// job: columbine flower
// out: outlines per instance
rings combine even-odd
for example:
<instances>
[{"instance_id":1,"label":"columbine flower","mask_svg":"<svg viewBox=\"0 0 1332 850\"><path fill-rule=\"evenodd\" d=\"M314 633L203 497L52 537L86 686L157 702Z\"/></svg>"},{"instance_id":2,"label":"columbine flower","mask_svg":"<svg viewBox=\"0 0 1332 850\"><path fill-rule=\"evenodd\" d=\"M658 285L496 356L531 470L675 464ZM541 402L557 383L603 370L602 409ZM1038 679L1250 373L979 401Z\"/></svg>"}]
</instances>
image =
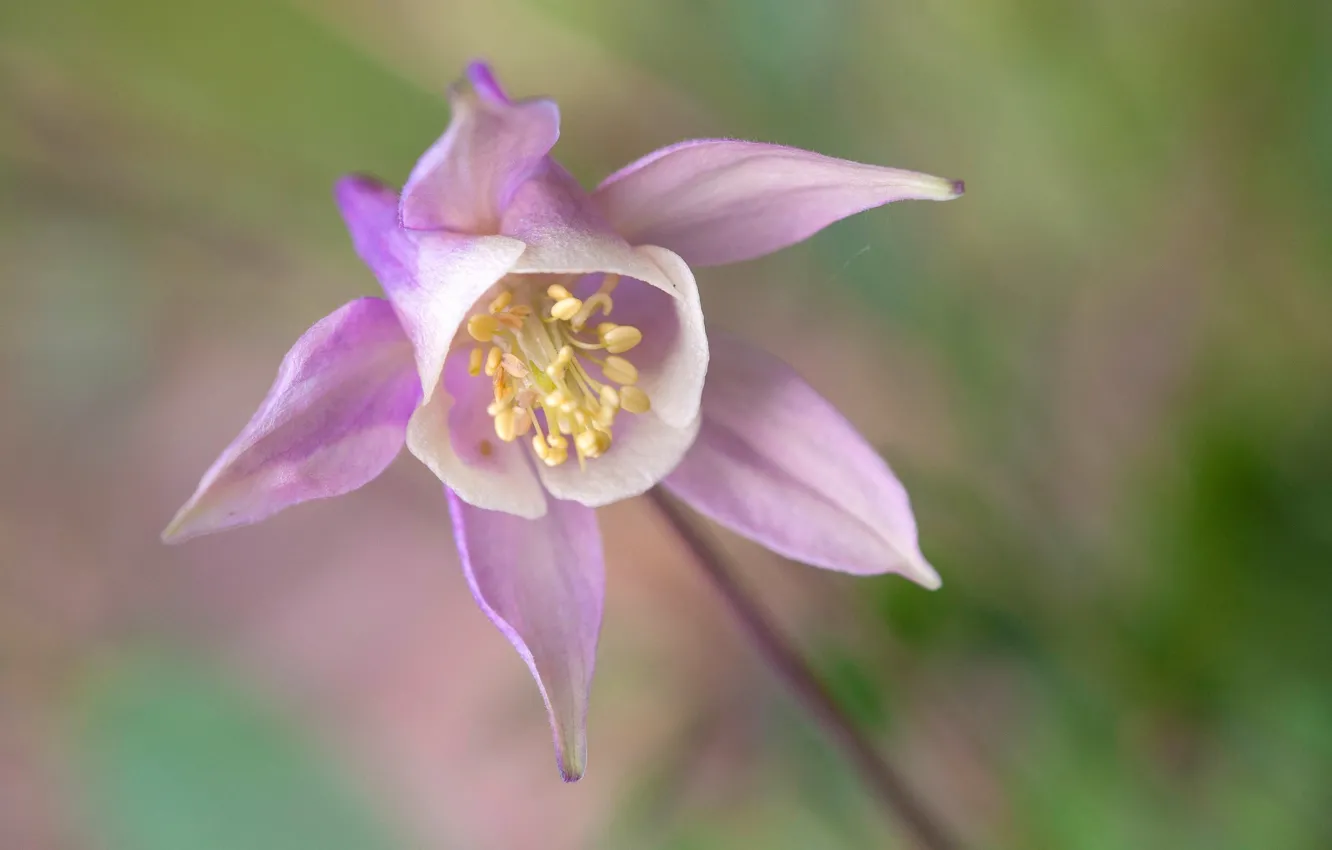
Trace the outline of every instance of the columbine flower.
<instances>
[{"instance_id":1,"label":"columbine flower","mask_svg":"<svg viewBox=\"0 0 1332 850\"><path fill-rule=\"evenodd\" d=\"M550 100L510 101L485 65L475 64L451 94L453 117L444 135L420 158L401 194L369 177L344 177L335 193L358 253L374 272L388 297L355 299L313 325L290 350L267 397L163 534L169 542L258 521L292 504L347 493L376 478L405 445L445 483L457 544L474 597L529 665L548 708L560 770L567 781L581 777L585 763L585 718L603 607L604 567L595 507L643 493L658 482L705 515L789 558L855 574L896 572L932 589L940 580L919 552L907 494L881 458L828 403L777 359L730 338L707 336L691 267L751 259L793 244L849 214L901 199L949 200L962 194L961 182L857 163L781 146L722 139L692 140L656 151L611 175L589 195L548 154L559 136L559 111Z\"/></svg>"}]
</instances>

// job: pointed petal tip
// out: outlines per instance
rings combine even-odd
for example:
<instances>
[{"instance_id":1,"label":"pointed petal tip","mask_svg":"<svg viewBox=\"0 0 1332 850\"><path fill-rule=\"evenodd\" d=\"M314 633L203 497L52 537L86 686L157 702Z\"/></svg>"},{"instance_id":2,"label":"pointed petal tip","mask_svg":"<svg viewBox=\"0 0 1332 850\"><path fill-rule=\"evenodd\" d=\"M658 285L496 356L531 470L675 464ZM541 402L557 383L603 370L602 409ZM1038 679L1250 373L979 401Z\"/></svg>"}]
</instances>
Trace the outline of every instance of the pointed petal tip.
<instances>
[{"instance_id":1,"label":"pointed petal tip","mask_svg":"<svg viewBox=\"0 0 1332 850\"><path fill-rule=\"evenodd\" d=\"M921 175L922 179L918 185L921 193L916 197L921 200L947 201L957 199L965 194L965 181L961 180L927 175Z\"/></svg>"},{"instance_id":2,"label":"pointed petal tip","mask_svg":"<svg viewBox=\"0 0 1332 850\"><path fill-rule=\"evenodd\" d=\"M565 735L556 737L555 752L556 762L563 782L567 784L575 783L582 779L586 770L586 760L587 750L585 732L585 728L576 731L573 736Z\"/></svg>"},{"instance_id":3,"label":"pointed petal tip","mask_svg":"<svg viewBox=\"0 0 1332 850\"><path fill-rule=\"evenodd\" d=\"M382 196L385 200L390 199L396 206L397 192L393 188L378 178L362 173L350 173L340 177L334 182L333 193L335 202L345 215L351 210L358 209L358 203L373 196Z\"/></svg>"},{"instance_id":4,"label":"pointed petal tip","mask_svg":"<svg viewBox=\"0 0 1332 850\"><path fill-rule=\"evenodd\" d=\"M334 184L335 195L340 197L349 192L362 191L368 189L375 189L382 188L385 184L373 176L357 172L352 172L339 177Z\"/></svg>"},{"instance_id":5,"label":"pointed petal tip","mask_svg":"<svg viewBox=\"0 0 1332 850\"><path fill-rule=\"evenodd\" d=\"M160 534L159 538L162 543L168 545L176 545L182 543L191 538L205 532L197 528L197 499L191 498L178 510L169 523Z\"/></svg>"},{"instance_id":6,"label":"pointed petal tip","mask_svg":"<svg viewBox=\"0 0 1332 850\"><path fill-rule=\"evenodd\" d=\"M922 560L912 565L914 569L907 577L927 590L933 591L942 588L942 579L932 566Z\"/></svg>"},{"instance_id":7,"label":"pointed petal tip","mask_svg":"<svg viewBox=\"0 0 1332 850\"><path fill-rule=\"evenodd\" d=\"M216 526L209 525L207 517L201 517L197 500L193 499L184 505L180 509L159 535L160 541L166 545L178 545L200 536L219 530Z\"/></svg>"},{"instance_id":8,"label":"pointed petal tip","mask_svg":"<svg viewBox=\"0 0 1332 850\"><path fill-rule=\"evenodd\" d=\"M558 764L562 780L565 784L572 784L577 782L583 777L585 770L585 765L570 766L566 766L562 760L558 760Z\"/></svg>"},{"instance_id":9,"label":"pointed petal tip","mask_svg":"<svg viewBox=\"0 0 1332 850\"><path fill-rule=\"evenodd\" d=\"M475 59L468 63L464 71L464 77L474 90L491 100L500 103L508 103L509 99L495 76L492 68L486 60Z\"/></svg>"},{"instance_id":10,"label":"pointed petal tip","mask_svg":"<svg viewBox=\"0 0 1332 850\"><path fill-rule=\"evenodd\" d=\"M185 538L182 534L183 523L182 519L179 515L160 533L159 538L162 543L166 545L175 545L183 542Z\"/></svg>"},{"instance_id":11,"label":"pointed petal tip","mask_svg":"<svg viewBox=\"0 0 1332 850\"><path fill-rule=\"evenodd\" d=\"M939 201L955 200L965 194L965 181L937 176L922 172L895 172L889 183L905 192L900 199Z\"/></svg>"},{"instance_id":12,"label":"pointed petal tip","mask_svg":"<svg viewBox=\"0 0 1332 850\"><path fill-rule=\"evenodd\" d=\"M942 580L939 574L920 552L918 548L912 547L912 551L901 553L902 565L892 571L925 589L932 591L940 589L942 585Z\"/></svg>"}]
</instances>

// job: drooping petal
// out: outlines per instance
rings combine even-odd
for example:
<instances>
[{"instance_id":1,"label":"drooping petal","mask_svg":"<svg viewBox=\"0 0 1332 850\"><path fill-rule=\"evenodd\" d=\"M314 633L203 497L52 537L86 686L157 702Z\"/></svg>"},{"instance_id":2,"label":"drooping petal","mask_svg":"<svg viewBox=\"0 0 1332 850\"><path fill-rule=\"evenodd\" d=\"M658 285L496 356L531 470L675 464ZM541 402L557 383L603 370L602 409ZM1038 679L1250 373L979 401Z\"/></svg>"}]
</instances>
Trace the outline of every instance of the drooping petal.
<instances>
[{"instance_id":1,"label":"drooping petal","mask_svg":"<svg viewBox=\"0 0 1332 850\"><path fill-rule=\"evenodd\" d=\"M338 181L335 194L357 251L381 283L414 346L425 400L429 401L436 390L450 346L464 318L481 296L507 273L524 250L522 242L502 236L471 236L442 232L411 231L398 226L397 197L392 188L369 177L349 176Z\"/></svg>"},{"instance_id":2,"label":"drooping petal","mask_svg":"<svg viewBox=\"0 0 1332 850\"><path fill-rule=\"evenodd\" d=\"M261 520L282 509L304 501L335 496L355 490L379 475L401 449L407 422L421 395L409 342L388 302L375 298L363 298L348 303L312 326L295 344L281 364L276 381L252 419L205 474L196 491L162 534L168 543Z\"/></svg>"},{"instance_id":3,"label":"drooping petal","mask_svg":"<svg viewBox=\"0 0 1332 850\"><path fill-rule=\"evenodd\" d=\"M684 142L655 151L608 177L592 195L608 222L631 243L660 245L675 252L691 265L715 265L755 258L802 241L833 222L864 210L902 199L950 200L964 193L961 181L843 160L785 146L725 139L703 139Z\"/></svg>"},{"instance_id":4,"label":"drooping petal","mask_svg":"<svg viewBox=\"0 0 1332 850\"><path fill-rule=\"evenodd\" d=\"M534 521L476 508L450 493L449 500L455 535L469 584L482 610L508 638L533 673L549 713L559 768L566 782L581 778L586 766L586 716L602 617L605 579L601 541L594 510L571 502L552 500L544 518Z\"/></svg>"},{"instance_id":5,"label":"drooping petal","mask_svg":"<svg viewBox=\"0 0 1332 850\"><path fill-rule=\"evenodd\" d=\"M601 456L588 461L584 470L573 459L554 468L537 464L537 472L546 488L554 498L570 500L591 507L599 507L644 493L679 465L693 443L699 428L698 419L681 429L668 425L654 411L639 415L621 414L615 423L612 448Z\"/></svg>"},{"instance_id":6,"label":"drooping petal","mask_svg":"<svg viewBox=\"0 0 1332 850\"><path fill-rule=\"evenodd\" d=\"M677 330L673 344L643 376L643 388L652 397L653 409L665 423L676 428L689 427L697 416L708 359L708 347L696 282L686 263L669 251L652 246L632 247L606 225L575 181L558 166L553 163L519 189L502 221L502 232L526 243L527 249L513 266L514 273L557 274L613 273L649 284L672 298L668 313Z\"/></svg>"},{"instance_id":7,"label":"drooping petal","mask_svg":"<svg viewBox=\"0 0 1332 850\"><path fill-rule=\"evenodd\" d=\"M419 159L404 187L401 203L401 223L407 228L427 230L445 229L461 233L496 233L500 214L514 188L538 168L559 137L559 111L554 102L544 99L510 102L488 67L476 62L467 69L466 81L451 89L452 120L442 137Z\"/></svg>"},{"instance_id":8,"label":"drooping petal","mask_svg":"<svg viewBox=\"0 0 1332 850\"><path fill-rule=\"evenodd\" d=\"M432 470L459 498L475 507L504 512L528 519L537 519L547 512L547 499L527 454L526 442L504 443L495 434L493 419L485 409L494 398L490 380L473 378L468 374L466 357L461 352L448 359L444 374L444 389L416 411L408 426L406 439L409 450Z\"/></svg>"},{"instance_id":9,"label":"drooping petal","mask_svg":"<svg viewBox=\"0 0 1332 850\"><path fill-rule=\"evenodd\" d=\"M736 340L713 335L714 357L705 390L701 430L690 452L663 484L673 493L713 520L787 557L821 567L858 574L896 572L928 588L938 588L941 580L919 551L915 524L906 491L880 456L832 406L778 359Z\"/></svg>"}]
</instances>

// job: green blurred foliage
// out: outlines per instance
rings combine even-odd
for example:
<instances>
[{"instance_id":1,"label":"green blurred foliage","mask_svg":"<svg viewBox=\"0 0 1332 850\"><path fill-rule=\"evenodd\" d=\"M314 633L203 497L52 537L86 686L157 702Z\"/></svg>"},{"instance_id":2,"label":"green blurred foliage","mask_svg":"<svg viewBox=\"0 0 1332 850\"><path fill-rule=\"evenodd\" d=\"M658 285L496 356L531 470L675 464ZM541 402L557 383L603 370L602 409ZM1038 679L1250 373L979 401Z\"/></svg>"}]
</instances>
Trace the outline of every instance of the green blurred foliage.
<instances>
[{"instance_id":1,"label":"green blurred foliage","mask_svg":"<svg viewBox=\"0 0 1332 850\"><path fill-rule=\"evenodd\" d=\"M190 662L147 654L119 661L88 696L83 739L90 804L99 825L100 845L111 850L231 850L306 850L317 847L329 850L390 850L396 845L347 785L332 778L334 773L291 720L281 718L196 659Z\"/></svg>"}]
</instances>

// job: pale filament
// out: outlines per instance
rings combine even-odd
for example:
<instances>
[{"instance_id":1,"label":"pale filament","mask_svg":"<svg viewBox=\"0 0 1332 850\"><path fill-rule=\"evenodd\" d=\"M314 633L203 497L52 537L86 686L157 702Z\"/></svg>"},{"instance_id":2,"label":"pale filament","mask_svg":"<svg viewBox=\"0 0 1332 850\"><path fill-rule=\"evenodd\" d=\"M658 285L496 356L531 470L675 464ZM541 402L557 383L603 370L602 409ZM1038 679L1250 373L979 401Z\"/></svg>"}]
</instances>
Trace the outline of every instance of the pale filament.
<instances>
[{"instance_id":1,"label":"pale filament","mask_svg":"<svg viewBox=\"0 0 1332 850\"><path fill-rule=\"evenodd\" d=\"M548 466L562 465L569 457L570 443L580 466L611 448L614 422L619 413L642 414L650 409L650 398L637 384L638 371L623 355L643 340L639 328L600 320L591 331L586 326L599 313L608 319L614 306L612 296L619 277L608 274L597 291L585 299L576 298L563 283L551 283L542 289L536 279L514 278L482 311L470 316L465 327L476 344L468 353L469 374L478 378L482 373L492 381L495 399L487 408L498 438L509 443L535 431L530 442L535 455ZM588 372L587 364L597 364L605 381L598 381Z\"/></svg>"}]
</instances>

